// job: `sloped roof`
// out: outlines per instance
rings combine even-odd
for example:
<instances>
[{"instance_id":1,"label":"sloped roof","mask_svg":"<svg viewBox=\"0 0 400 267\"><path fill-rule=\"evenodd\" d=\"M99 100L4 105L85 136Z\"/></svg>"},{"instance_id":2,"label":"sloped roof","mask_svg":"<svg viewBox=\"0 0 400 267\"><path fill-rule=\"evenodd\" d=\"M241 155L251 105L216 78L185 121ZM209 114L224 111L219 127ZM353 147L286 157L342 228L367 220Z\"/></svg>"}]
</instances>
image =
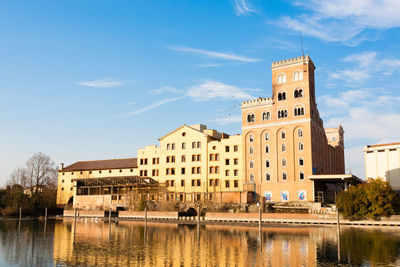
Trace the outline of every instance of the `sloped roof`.
<instances>
[{"instance_id":1,"label":"sloped roof","mask_svg":"<svg viewBox=\"0 0 400 267\"><path fill-rule=\"evenodd\" d=\"M387 146L400 145L400 143L385 143L387 144L382 144L370 145L366 146L369 148L380 147Z\"/></svg>"},{"instance_id":2,"label":"sloped roof","mask_svg":"<svg viewBox=\"0 0 400 267\"><path fill-rule=\"evenodd\" d=\"M76 171L97 170L114 169L118 169L137 168L137 158L127 158L123 159L114 159L104 160L84 161L80 161L63 168L60 172L65 171Z\"/></svg>"}]
</instances>

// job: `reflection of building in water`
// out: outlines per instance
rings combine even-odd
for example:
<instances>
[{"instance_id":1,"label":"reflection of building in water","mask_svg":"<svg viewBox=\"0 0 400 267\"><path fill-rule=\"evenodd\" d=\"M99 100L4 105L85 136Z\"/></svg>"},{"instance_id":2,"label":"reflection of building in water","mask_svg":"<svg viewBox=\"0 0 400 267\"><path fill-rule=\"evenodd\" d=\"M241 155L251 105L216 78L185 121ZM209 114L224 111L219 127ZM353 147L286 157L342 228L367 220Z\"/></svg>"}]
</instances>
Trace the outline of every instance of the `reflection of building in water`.
<instances>
[{"instance_id":1,"label":"reflection of building in water","mask_svg":"<svg viewBox=\"0 0 400 267\"><path fill-rule=\"evenodd\" d=\"M75 242L73 236L73 221L65 223L57 223L55 227L54 246L54 260L58 263L73 265L88 265L92 266L111 265L138 266L247 266L262 266L266 265L275 266L315 266L317 258L317 247L327 228L264 228L262 234L262 251L260 247L259 233L256 228L246 227L207 226L201 228L199 238L195 226L181 226L170 224L148 224L147 229L143 223L131 222L121 222L117 225L112 224L110 235L108 223L91 223L77 222ZM333 228L333 236L335 232Z\"/></svg>"}]
</instances>

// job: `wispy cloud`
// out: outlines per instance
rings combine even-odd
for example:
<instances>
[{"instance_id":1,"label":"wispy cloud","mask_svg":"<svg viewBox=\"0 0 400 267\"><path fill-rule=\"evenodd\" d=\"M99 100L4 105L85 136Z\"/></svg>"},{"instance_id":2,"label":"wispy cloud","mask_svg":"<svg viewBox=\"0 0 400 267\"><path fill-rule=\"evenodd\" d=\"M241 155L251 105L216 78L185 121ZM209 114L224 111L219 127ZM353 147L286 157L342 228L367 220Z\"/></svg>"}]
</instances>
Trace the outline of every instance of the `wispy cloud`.
<instances>
[{"instance_id":1,"label":"wispy cloud","mask_svg":"<svg viewBox=\"0 0 400 267\"><path fill-rule=\"evenodd\" d=\"M215 122L222 125L225 125L233 123L241 122L242 118L240 115L237 115L233 116L229 115L227 116L222 118L218 118L210 120L208 121L213 122Z\"/></svg>"},{"instance_id":2,"label":"wispy cloud","mask_svg":"<svg viewBox=\"0 0 400 267\"><path fill-rule=\"evenodd\" d=\"M322 1L318 0L302 1L292 0L292 4L298 8L300 15L294 17L290 16L283 16L276 24L297 31L302 30L305 35L315 37L327 41L337 41L352 46L357 45L363 41L369 39L373 39L379 37L379 30L385 30L387 29L400 27L400 1L394 0L340 0ZM378 30L373 36L368 32L372 30Z\"/></svg>"},{"instance_id":3,"label":"wispy cloud","mask_svg":"<svg viewBox=\"0 0 400 267\"><path fill-rule=\"evenodd\" d=\"M208 80L200 84L190 87L187 92L187 96L191 97L195 101L199 102L203 101L207 101L218 98L221 99L249 99L254 97L249 94L246 89L240 88L235 86L222 83L216 81Z\"/></svg>"},{"instance_id":4,"label":"wispy cloud","mask_svg":"<svg viewBox=\"0 0 400 267\"><path fill-rule=\"evenodd\" d=\"M173 47L169 47L169 49L182 52L196 54L208 57L209 58L223 59L226 60L244 62L251 63L256 62L260 62L261 60L262 59L244 56L231 53L226 53L207 50L194 48L183 46L171 46Z\"/></svg>"},{"instance_id":5,"label":"wispy cloud","mask_svg":"<svg viewBox=\"0 0 400 267\"><path fill-rule=\"evenodd\" d=\"M252 13L260 13L255 9L253 8L248 0L231 0L232 5L237 16L246 15L248 15Z\"/></svg>"},{"instance_id":6,"label":"wispy cloud","mask_svg":"<svg viewBox=\"0 0 400 267\"><path fill-rule=\"evenodd\" d=\"M203 68L207 68L220 67L224 65L222 64L214 63L211 63L207 64L201 64L197 66Z\"/></svg>"},{"instance_id":7,"label":"wispy cloud","mask_svg":"<svg viewBox=\"0 0 400 267\"><path fill-rule=\"evenodd\" d=\"M167 103L175 102L180 100L184 98L183 96L181 97L169 98L163 99L150 105L136 110L131 112L128 112L121 115L125 116L130 116L135 115L151 110Z\"/></svg>"},{"instance_id":8,"label":"wispy cloud","mask_svg":"<svg viewBox=\"0 0 400 267\"><path fill-rule=\"evenodd\" d=\"M84 81L77 83L82 86L83 86L99 88L108 88L122 86L125 84L124 82L111 79L98 79L100 80L88 81Z\"/></svg>"},{"instance_id":9,"label":"wispy cloud","mask_svg":"<svg viewBox=\"0 0 400 267\"><path fill-rule=\"evenodd\" d=\"M182 90L180 90L170 86L165 86L155 89L151 90L150 94L158 95L164 93L182 93Z\"/></svg>"}]
</instances>

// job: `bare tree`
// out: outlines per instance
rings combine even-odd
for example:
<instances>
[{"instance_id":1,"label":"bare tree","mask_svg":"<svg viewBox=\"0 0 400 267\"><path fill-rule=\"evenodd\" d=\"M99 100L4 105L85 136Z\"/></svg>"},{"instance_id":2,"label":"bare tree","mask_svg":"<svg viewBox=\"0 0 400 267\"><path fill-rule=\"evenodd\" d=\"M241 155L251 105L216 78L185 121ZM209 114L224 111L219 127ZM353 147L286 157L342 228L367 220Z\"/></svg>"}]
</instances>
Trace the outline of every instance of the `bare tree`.
<instances>
[{"instance_id":1,"label":"bare tree","mask_svg":"<svg viewBox=\"0 0 400 267\"><path fill-rule=\"evenodd\" d=\"M12 187L12 186L16 185L20 185L23 189L26 189L28 184L26 173L26 169L18 167L19 168L14 169L11 174L9 180L7 181L7 185Z\"/></svg>"},{"instance_id":2,"label":"bare tree","mask_svg":"<svg viewBox=\"0 0 400 267\"><path fill-rule=\"evenodd\" d=\"M27 161L26 166L26 175L28 184L30 188L31 192L37 194L43 188L48 186L52 187L56 184L57 174L57 170L54 163L50 158L50 157L41 152L35 154Z\"/></svg>"}]
</instances>

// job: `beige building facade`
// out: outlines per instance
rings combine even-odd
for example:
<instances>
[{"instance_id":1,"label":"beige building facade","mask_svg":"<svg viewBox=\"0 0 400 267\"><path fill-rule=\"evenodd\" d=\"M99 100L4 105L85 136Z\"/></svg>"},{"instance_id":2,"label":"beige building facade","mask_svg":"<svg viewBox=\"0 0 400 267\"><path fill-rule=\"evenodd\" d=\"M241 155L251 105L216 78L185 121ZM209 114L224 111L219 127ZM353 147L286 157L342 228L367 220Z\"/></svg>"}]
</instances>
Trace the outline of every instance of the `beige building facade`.
<instances>
[{"instance_id":1,"label":"beige building facade","mask_svg":"<svg viewBox=\"0 0 400 267\"><path fill-rule=\"evenodd\" d=\"M391 185L394 190L400 190L400 143L390 143L386 144L381 144L365 146L364 149L365 171L366 179L370 178L374 179L379 178L387 182Z\"/></svg>"},{"instance_id":2,"label":"beige building facade","mask_svg":"<svg viewBox=\"0 0 400 267\"><path fill-rule=\"evenodd\" d=\"M323 122L319 115L316 102L314 73L315 67L311 59L307 56L272 63L272 97L260 98L243 102L241 107L242 111L242 133L243 145L244 169L247 184L254 184L257 197L266 197L267 201L314 201L316 194L313 181L309 179L309 175L328 174L343 174L345 170L344 159L343 127L324 129Z\"/></svg>"}]
</instances>

